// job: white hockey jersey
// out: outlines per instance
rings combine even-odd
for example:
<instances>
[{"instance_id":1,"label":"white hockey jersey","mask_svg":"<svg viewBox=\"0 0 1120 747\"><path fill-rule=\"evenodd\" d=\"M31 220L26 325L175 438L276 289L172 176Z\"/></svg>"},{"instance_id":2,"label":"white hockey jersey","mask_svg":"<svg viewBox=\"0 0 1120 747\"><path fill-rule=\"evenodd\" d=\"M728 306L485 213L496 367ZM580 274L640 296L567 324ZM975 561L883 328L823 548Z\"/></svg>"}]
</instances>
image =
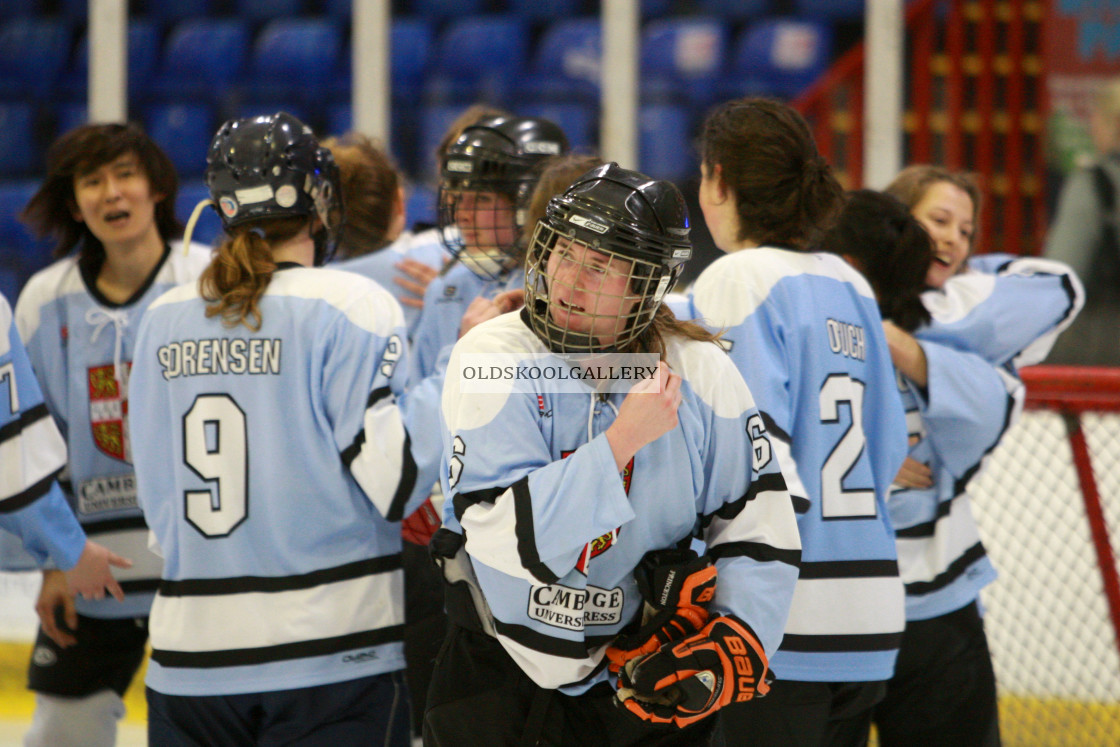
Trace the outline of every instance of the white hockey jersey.
<instances>
[{"instance_id":1,"label":"white hockey jersey","mask_svg":"<svg viewBox=\"0 0 1120 747\"><path fill-rule=\"evenodd\" d=\"M1017 368L1041 362L1062 330L1071 323L1085 301L1081 283L1069 268L1055 261L986 254L969 260L968 270L949 280L942 289L925 292L923 301L932 314L931 323L915 332L928 361L928 385L923 389L900 377L899 385L907 408L912 458L932 468L935 486L928 490L896 489L888 505L896 529L900 569L905 583L907 619L918 620L944 615L971 603L998 575L981 541L967 491L968 483L979 473L984 460L1021 413L1025 392Z\"/></svg>"},{"instance_id":2,"label":"white hockey jersey","mask_svg":"<svg viewBox=\"0 0 1120 747\"><path fill-rule=\"evenodd\" d=\"M898 570L895 541L886 506L890 486L907 452L905 420L877 305L867 281L836 255L753 247L720 258L702 273L692 292L693 314L724 334L732 359L752 390L784 469L796 507L803 550L800 575L784 639L771 664L778 678L800 681L848 682L885 680L891 677L904 625L904 593Z\"/></svg>"},{"instance_id":3,"label":"white hockey jersey","mask_svg":"<svg viewBox=\"0 0 1120 747\"><path fill-rule=\"evenodd\" d=\"M206 317L196 284L179 287L153 303L142 324L133 371L131 420L140 503L166 562L149 623L153 651L146 681L157 692L179 695L233 694L308 687L403 669L403 577L399 520L428 495L417 488L418 470L396 400L409 376L400 305L374 281L340 270L290 266L277 270L259 304L263 319L259 332ZM423 479L435 481L434 465Z\"/></svg>"},{"instance_id":4,"label":"white hockey jersey","mask_svg":"<svg viewBox=\"0 0 1120 747\"><path fill-rule=\"evenodd\" d=\"M0 528L13 533L38 564L45 564L49 558L58 568L69 569L76 563L87 539L56 481L66 462L65 444L46 407L26 353L13 321L12 312L5 297L0 296Z\"/></svg>"},{"instance_id":5,"label":"white hockey jersey","mask_svg":"<svg viewBox=\"0 0 1120 747\"><path fill-rule=\"evenodd\" d=\"M464 534L466 550L494 618L499 641L521 668L539 685L575 694L606 678L604 648L642 609L632 571L647 551L676 546L696 535L704 539L720 573L713 610L738 615L750 625L771 654L781 639L797 574L800 544L789 494L749 390L719 346L680 339L669 341L666 362L683 380L678 426L640 450L620 475L604 432L614 421L625 394L617 392L602 396L578 382L558 393L550 380L523 381L499 393L480 394L467 391L459 362L477 354L500 353L507 361L548 354L519 311L483 323L459 340L451 356L441 405L445 423L444 524ZM551 357L557 367L569 365Z\"/></svg>"},{"instance_id":6,"label":"white hockey jersey","mask_svg":"<svg viewBox=\"0 0 1120 747\"><path fill-rule=\"evenodd\" d=\"M148 283L127 304L112 304L96 290L95 269L83 269L76 256L67 257L34 274L25 287L16 306L16 320L47 404L67 442L69 461L63 485L87 536L133 562L132 568L113 570L126 594L125 601L76 599L78 613L100 619L146 616L160 575L161 561L147 549L147 529L137 503L128 424L128 378L139 321L152 301L173 286L196 279L209 262L210 248L194 244L186 255L180 241L172 242ZM19 558L8 558L4 565L21 565Z\"/></svg>"}]
</instances>

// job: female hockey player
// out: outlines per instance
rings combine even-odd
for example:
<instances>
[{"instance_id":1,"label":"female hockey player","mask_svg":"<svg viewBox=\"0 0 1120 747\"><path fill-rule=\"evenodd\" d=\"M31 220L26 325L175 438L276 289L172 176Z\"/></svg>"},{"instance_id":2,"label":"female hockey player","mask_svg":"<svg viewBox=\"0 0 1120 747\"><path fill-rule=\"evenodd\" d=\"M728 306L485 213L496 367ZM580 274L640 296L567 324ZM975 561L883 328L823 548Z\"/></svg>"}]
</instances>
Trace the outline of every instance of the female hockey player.
<instances>
[{"instance_id":1,"label":"female hockey player","mask_svg":"<svg viewBox=\"0 0 1120 747\"><path fill-rule=\"evenodd\" d=\"M6 477L0 493L0 526L20 539L24 548L41 564L49 559L66 574L71 592L91 598L102 598L107 590L119 601L123 600L123 591L110 572L110 566L127 568L131 563L87 538L55 480L66 464L65 443L44 404L41 392L15 325L7 299L0 295L0 330L8 329L6 335L0 334L0 402L0 443L4 445L0 471ZM72 627L78 625L71 615L69 622Z\"/></svg>"},{"instance_id":2,"label":"female hockey player","mask_svg":"<svg viewBox=\"0 0 1120 747\"><path fill-rule=\"evenodd\" d=\"M906 427L879 311L867 281L838 256L808 251L840 207L842 192L826 161L820 156L804 119L784 103L748 98L725 103L710 114L702 129L700 204L716 244L727 253L699 276L692 294L693 316L724 332L731 357L754 394L795 502L803 550L801 569L784 637L770 664L776 679L765 700L720 712L726 745L740 744L745 733L753 746L865 745L873 706L882 696L893 667L904 624L904 604L893 533L886 506L890 485L906 454Z\"/></svg>"},{"instance_id":3,"label":"female hockey player","mask_svg":"<svg viewBox=\"0 0 1120 747\"><path fill-rule=\"evenodd\" d=\"M1017 369L1043 361L1061 331L1072 322L1084 301L1080 281L1066 265L1050 260L993 255L970 258L978 225L980 191L968 175L918 164L903 170L886 190L901 200L932 237L934 250L922 299L931 319L911 333L888 324L886 330L908 412L920 414L918 428L911 428L911 451L895 481L899 487L890 500L890 512L897 534L900 569L905 584L907 623L896 670L874 717L883 746L953 744L989 747L1000 744L995 678L982 617L980 590L995 579L996 572L981 541L967 491L967 485L1021 411L1024 393Z\"/></svg>"},{"instance_id":4,"label":"female hockey player","mask_svg":"<svg viewBox=\"0 0 1120 747\"><path fill-rule=\"evenodd\" d=\"M173 214L178 182L172 162L153 140L134 124L88 124L64 134L47 151L47 176L20 216L35 233L55 239L58 260L28 280L15 309L16 321L49 410L67 441L68 467L63 486L87 535L134 562L133 568L120 574L126 599L72 599L58 570L45 570L37 606L41 625L30 667L29 685L36 693L36 710L25 742L29 747L74 745L108 747L114 744L118 720L124 716L122 697L145 656L148 614L161 569L160 559L147 549L147 531L137 501L128 426L129 378L136 332L149 304L170 287L197 278L210 257L206 247L192 245L185 254L179 241L181 226ZM59 626L56 611L73 624Z\"/></svg>"},{"instance_id":5,"label":"female hockey player","mask_svg":"<svg viewBox=\"0 0 1120 747\"><path fill-rule=\"evenodd\" d=\"M790 498L749 390L709 332L676 320L661 303L691 253L686 207L675 186L611 164L591 170L550 203L528 247L525 307L477 325L460 340L451 355L443 399L445 431L445 527L433 539L434 553L443 560L451 629L438 658L425 719L425 745L693 745L706 743L717 709L766 693L767 660L781 637L797 571L799 544ZM529 375L476 394L472 364L504 361L514 370L550 369L561 379L631 357L652 361L647 378L629 390ZM695 535L707 541L708 557L698 559L688 546Z\"/></svg>"},{"instance_id":6,"label":"female hockey player","mask_svg":"<svg viewBox=\"0 0 1120 747\"><path fill-rule=\"evenodd\" d=\"M208 153L206 179L227 235L199 282L178 287L153 304L139 334L133 381L132 425L138 488L146 519L165 558L164 575L151 612L152 660L148 671L149 737L152 744L409 744L408 703L402 673L403 611L400 518L428 494L416 485L436 476L417 467L397 402L408 373L401 308L386 290L354 273L315 267L328 259L342 221L337 167L304 124L285 112L269 116L229 121L217 131Z\"/></svg>"}]
</instances>

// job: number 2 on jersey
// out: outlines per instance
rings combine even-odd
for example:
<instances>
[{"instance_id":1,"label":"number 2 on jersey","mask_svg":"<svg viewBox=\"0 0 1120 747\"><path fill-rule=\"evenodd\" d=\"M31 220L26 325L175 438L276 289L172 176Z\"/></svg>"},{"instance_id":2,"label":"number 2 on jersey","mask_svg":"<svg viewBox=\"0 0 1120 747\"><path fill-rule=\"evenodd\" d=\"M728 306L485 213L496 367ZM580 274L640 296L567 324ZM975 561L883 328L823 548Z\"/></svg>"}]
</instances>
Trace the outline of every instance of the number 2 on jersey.
<instances>
[{"instance_id":1,"label":"number 2 on jersey","mask_svg":"<svg viewBox=\"0 0 1120 747\"><path fill-rule=\"evenodd\" d=\"M208 489L184 491L186 519L207 538L228 536L247 516L248 454L246 416L234 400L226 394L198 395L183 419L184 461L198 476L214 486Z\"/></svg>"},{"instance_id":2,"label":"number 2 on jersey","mask_svg":"<svg viewBox=\"0 0 1120 747\"><path fill-rule=\"evenodd\" d=\"M876 497L873 489L844 489L843 482L866 450L866 441L862 421L862 412L865 384L845 374L832 374L826 380L820 391L820 418L823 423L837 423L840 419L840 405L847 404L850 413L851 423L823 464L821 471L821 498L822 518L827 519L863 518L876 516Z\"/></svg>"}]
</instances>

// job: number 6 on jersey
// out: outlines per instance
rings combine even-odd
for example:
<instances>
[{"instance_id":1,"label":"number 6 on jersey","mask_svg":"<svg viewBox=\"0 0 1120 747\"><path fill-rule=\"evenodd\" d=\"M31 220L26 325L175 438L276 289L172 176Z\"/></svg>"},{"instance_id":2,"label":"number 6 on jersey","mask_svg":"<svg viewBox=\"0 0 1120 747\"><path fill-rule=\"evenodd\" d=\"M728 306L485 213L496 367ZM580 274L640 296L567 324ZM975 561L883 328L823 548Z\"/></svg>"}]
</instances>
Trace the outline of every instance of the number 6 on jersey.
<instances>
[{"instance_id":1,"label":"number 6 on jersey","mask_svg":"<svg viewBox=\"0 0 1120 747\"><path fill-rule=\"evenodd\" d=\"M198 395L183 419L184 462L202 479L214 484L213 488L199 491L184 491L186 520L207 537L227 537L247 516L247 490L248 468L247 431L245 414L233 399L226 394Z\"/></svg>"}]
</instances>

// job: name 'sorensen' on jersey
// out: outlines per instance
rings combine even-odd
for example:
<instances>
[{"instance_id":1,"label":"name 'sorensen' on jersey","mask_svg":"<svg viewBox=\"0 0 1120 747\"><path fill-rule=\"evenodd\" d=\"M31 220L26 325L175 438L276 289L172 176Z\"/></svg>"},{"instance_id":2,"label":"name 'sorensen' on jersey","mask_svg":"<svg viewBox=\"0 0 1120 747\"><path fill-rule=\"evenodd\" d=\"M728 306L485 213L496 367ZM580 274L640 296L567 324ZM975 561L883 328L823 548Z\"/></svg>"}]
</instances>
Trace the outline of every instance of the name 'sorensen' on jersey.
<instances>
[{"instance_id":1,"label":"name 'sorensen' on jersey","mask_svg":"<svg viewBox=\"0 0 1120 747\"><path fill-rule=\"evenodd\" d=\"M220 374L243 374L258 375L279 374L281 367L281 339L266 339L216 338L208 339L176 341L160 347L157 354L165 380L181 377Z\"/></svg>"}]
</instances>

